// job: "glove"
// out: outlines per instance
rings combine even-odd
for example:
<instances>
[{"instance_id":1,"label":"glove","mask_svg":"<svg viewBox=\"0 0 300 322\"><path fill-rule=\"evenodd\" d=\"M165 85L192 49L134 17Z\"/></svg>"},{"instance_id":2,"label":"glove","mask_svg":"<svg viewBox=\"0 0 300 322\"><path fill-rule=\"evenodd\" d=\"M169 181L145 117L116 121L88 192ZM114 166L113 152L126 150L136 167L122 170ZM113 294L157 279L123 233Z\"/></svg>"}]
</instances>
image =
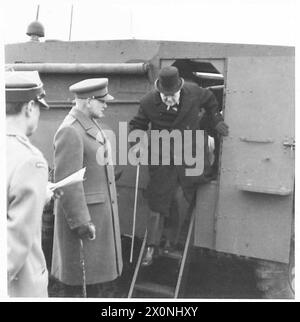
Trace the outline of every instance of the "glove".
<instances>
[{"instance_id":1,"label":"glove","mask_svg":"<svg viewBox=\"0 0 300 322\"><path fill-rule=\"evenodd\" d=\"M87 239L94 240L96 237L96 230L95 226L92 222L88 222L90 223L84 224L80 226L75 229L77 234L80 239L84 239L89 238Z\"/></svg>"},{"instance_id":2,"label":"glove","mask_svg":"<svg viewBox=\"0 0 300 322\"><path fill-rule=\"evenodd\" d=\"M49 204L50 203L52 199L59 199L64 193L62 189L58 188L54 190L54 191L50 189L48 185L47 184L46 191L46 196L45 205Z\"/></svg>"},{"instance_id":3,"label":"glove","mask_svg":"<svg viewBox=\"0 0 300 322\"><path fill-rule=\"evenodd\" d=\"M47 185L46 190L46 196L45 205L49 203L50 203L51 200L54 195L54 193Z\"/></svg>"},{"instance_id":4,"label":"glove","mask_svg":"<svg viewBox=\"0 0 300 322\"><path fill-rule=\"evenodd\" d=\"M218 133L224 136L228 136L229 132L229 128L227 124L223 121L220 121L216 126L215 128Z\"/></svg>"}]
</instances>

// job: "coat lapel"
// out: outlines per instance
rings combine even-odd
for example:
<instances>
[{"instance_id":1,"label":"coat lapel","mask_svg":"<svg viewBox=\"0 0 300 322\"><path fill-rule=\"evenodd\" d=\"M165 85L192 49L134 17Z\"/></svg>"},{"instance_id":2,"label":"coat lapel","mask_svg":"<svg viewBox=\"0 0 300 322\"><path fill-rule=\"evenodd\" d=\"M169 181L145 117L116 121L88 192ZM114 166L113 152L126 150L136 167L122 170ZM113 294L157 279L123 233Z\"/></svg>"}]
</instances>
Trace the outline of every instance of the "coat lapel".
<instances>
[{"instance_id":1,"label":"coat lapel","mask_svg":"<svg viewBox=\"0 0 300 322\"><path fill-rule=\"evenodd\" d=\"M69 114L76 118L85 130L88 135L89 135L99 142L99 143L104 144L104 140L100 130L98 128L94 122L83 113L77 109L75 109L73 108L70 112Z\"/></svg>"},{"instance_id":2,"label":"coat lapel","mask_svg":"<svg viewBox=\"0 0 300 322\"><path fill-rule=\"evenodd\" d=\"M167 110L166 109L166 105L163 102L158 91L155 91L155 104L158 110L163 111Z\"/></svg>"},{"instance_id":3,"label":"coat lapel","mask_svg":"<svg viewBox=\"0 0 300 322\"><path fill-rule=\"evenodd\" d=\"M173 127L180 123L192 107L193 100L190 99L190 93L188 89L189 88L183 87L182 92L181 90L180 105L180 111L177 117L174 121L172 125L172 127Z\"/></svg>"}]
</instances>

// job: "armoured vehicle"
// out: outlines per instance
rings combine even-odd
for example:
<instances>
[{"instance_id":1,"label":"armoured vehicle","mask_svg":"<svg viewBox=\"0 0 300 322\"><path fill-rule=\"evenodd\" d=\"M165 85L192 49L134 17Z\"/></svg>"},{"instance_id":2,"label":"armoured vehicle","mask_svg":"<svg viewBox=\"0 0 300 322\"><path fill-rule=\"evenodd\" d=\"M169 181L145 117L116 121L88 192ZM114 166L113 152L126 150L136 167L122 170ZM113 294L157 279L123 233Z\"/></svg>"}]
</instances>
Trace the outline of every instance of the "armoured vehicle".
<instances>
[{"instance_id":1,"label":"armoured vehicle","mask_svg":"<svg viewBox=\"0 0 300 322\"><path fill-rule=\"evenodd\" d=\"M176 65L182 76L214 91L225 119L230 128L230 134L219 142L215 141L215 160L217 164L217 175L209 182L200 186L198 190L190 243L192 248L206 250L221 256L236 256L255 263L258 286L268 298L293 298L294 260L294 149L295 145L294 124L294 59L295 49L291 47L235 44L133 40L105 41L32 41L4 46L6 67L16 70L39 70L47 92L47 100L51 107L50 112L42 113L39 129L32 139L33 143L41 149L52 168L53 164L53 136L60 123L71 107L73 98L67 87L85 78L108 77L110 91L115 98L109 105L103 120L106 126L118 134L120 122L128 122L137 112L140 98L151 89L161 66ZM132 234L133 213L136 177L136 167L129 165L117 165L123 172L118 184L121 229L124 236ZM140 238L144 237L147 202L143 194L148 180L146 167L141 167L139 183L135 237ZM209 162L207 151L208 142L214 142L206 133L203 137L203 160L204 168Z\"/></svg>"}]
</instances>

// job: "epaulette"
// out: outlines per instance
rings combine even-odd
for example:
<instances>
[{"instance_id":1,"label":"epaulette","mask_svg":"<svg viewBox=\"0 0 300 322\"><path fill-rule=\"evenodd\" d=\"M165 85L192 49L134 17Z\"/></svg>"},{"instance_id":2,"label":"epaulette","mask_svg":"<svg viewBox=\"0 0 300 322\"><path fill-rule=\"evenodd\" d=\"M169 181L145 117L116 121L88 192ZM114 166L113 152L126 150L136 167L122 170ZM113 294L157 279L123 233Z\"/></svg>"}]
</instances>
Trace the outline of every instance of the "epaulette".
<instances>
[{"instance_id":1,"label":"epaulette","mask_svg":"<svg viewBox=\"0 0 300 322\"><path fill-rule=\"evenodd\" d=\"M26 137L19 135L15 135L16 139L30 150L34 155L42 157L44 159L43 155L39 149L32 145L30 141Z\"/></svg>"}]
</instances>

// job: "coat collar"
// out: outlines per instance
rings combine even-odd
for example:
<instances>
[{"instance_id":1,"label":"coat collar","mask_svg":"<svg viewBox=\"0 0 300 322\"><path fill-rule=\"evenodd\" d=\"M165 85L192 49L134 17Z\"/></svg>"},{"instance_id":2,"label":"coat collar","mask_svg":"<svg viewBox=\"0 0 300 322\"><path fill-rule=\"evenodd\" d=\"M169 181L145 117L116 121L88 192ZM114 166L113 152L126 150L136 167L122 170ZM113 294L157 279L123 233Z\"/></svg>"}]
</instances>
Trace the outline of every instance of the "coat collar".
<instances>
[{"instance_id":1,"label":"coat collar","mask_svg":"<svg viewBox=\"0 0 300 322\"><path fill-rule=\"evenodd\" d=\"M71 111L69 113L70 115L77 119L77 120L82 126L85 130L87 134L91 136L95 139L102 144L104 144L104 140L101 131L100 127L95 123L97 122L91 119L82 112L76 108L73 107Z\"/></svg>"},{"instance_id":2,"label":"coat collar","mask_svg":"<svg viewBox=\"0 0 300 322\"><path fill-rule=\"evenodd\" d=\"M29 141L29 139L21 130L14 126L8 123L6 125L6 135L9 136L17 136L21 137L27 141Z\"/></svg>"},{"instance_id":3,"label":"coat collar","mask_svg":"<svg viewBox=\"0 0 300 322\"><path fill-rule=\"evenodd\" d=\"M178 115L172 124L172 128L173 127L179 123L189 111L192 106L192 102L193 102L190 97L190 90L184 85L182 89L181 88L180 99L180 107L181 105L180 111ZM158 108L165 109L165 105L162 101L160 95L158 91L156 91L155 96L155 103L157 107Z\"/></svg>"}]
</instances>

